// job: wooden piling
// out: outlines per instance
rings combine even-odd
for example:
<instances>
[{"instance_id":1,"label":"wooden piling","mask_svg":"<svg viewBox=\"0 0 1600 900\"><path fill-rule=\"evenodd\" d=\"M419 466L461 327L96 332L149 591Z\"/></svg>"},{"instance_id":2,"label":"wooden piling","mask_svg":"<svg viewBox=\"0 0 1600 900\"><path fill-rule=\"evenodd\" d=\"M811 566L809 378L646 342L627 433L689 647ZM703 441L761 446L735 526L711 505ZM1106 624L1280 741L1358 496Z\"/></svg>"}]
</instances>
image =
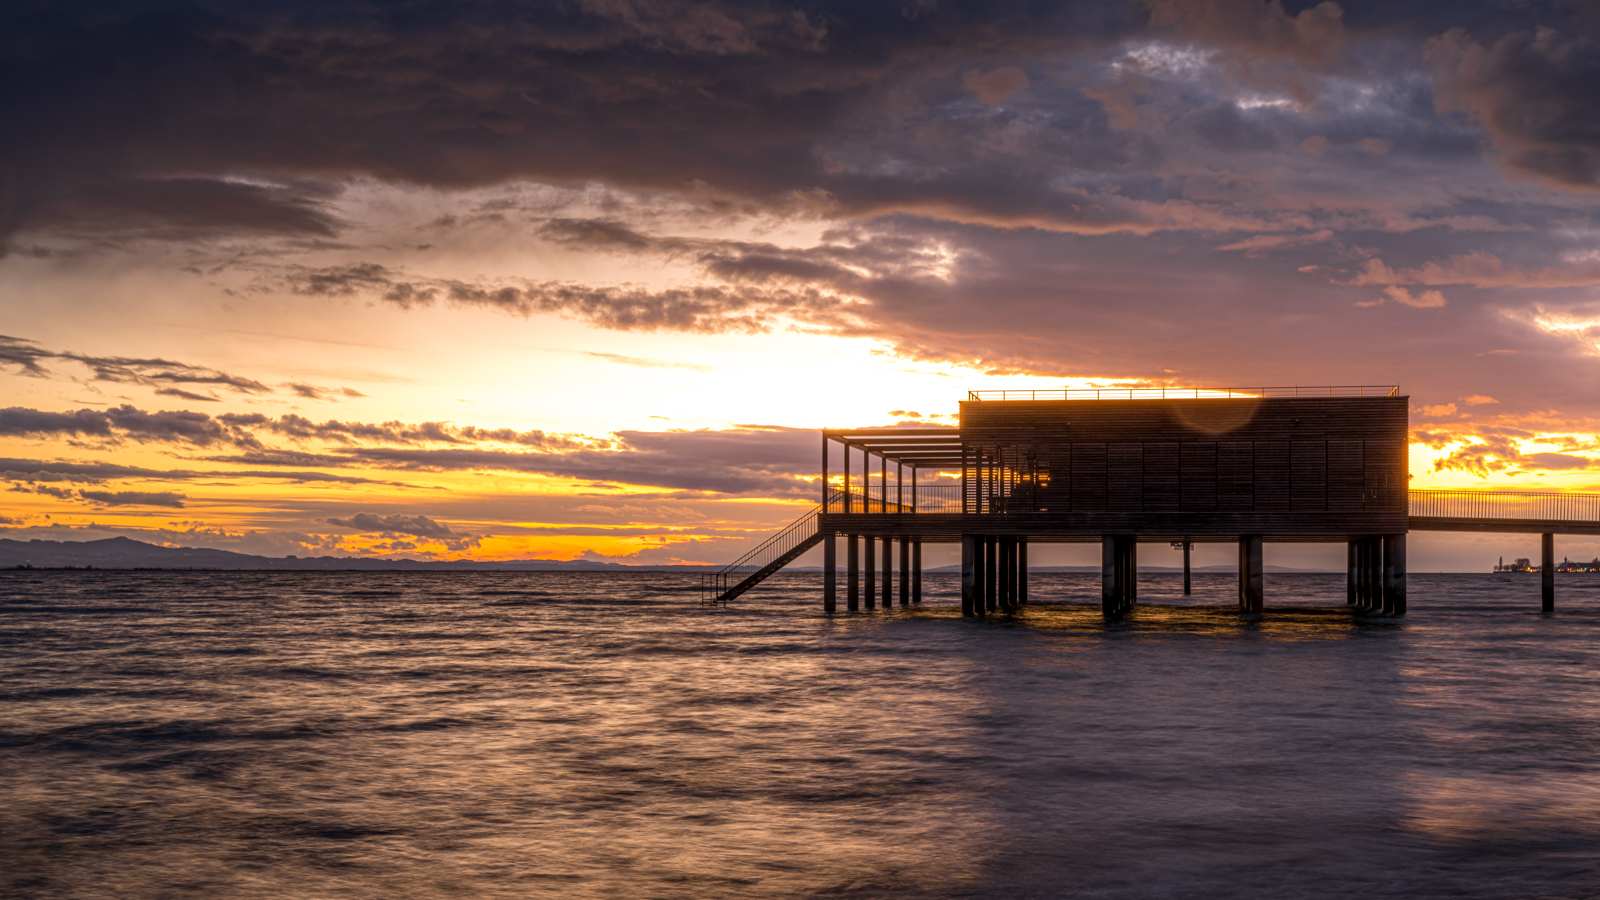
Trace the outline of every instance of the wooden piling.
<instances>
[{"instance_id":1,"label":"wooden piling","mask_svg":"<svg viewBox=\"0 0 1600 900\"><path fill-rule=\"evenodd\" d=\"M863 536L863 596L865 608L871 610L876 608L876 554L877 538L873 536Z\"/></svg>"},{"instance_id":2,"label":"wooden piling","mask_svg":"<svg viewBox=\"0 0 1600 900\"><path fill-rule=\"evenodd\" d=\"M1553 613L1555 606L1554 577L1555 573L1554 548L1554 533L1542 533L1541 538L1541 593L1542 613Z\"/></svg>"},{"instance_id":3,"label":"wooden piling","mask_svg":"<svg viewBox=\"0 0 1600 900\"><path fill-rule=\"evenodd\" d=\"M1026 605L1028 601L1028 543L1026 537L1019 539L1018 548L1018 566L1019 580L1018 601L1020 605Z\"/></svg>"},{"instance_id":4,"label":"wooden piling","mask_svg":"<svg viewBox=\"0 0 1600 900\"><path fill-rule=\"evenodd\" d=\"M899 564L900 570L899 593L899 603L901 607L909 606L911 597L911 561L910 557L911 545L910 541L903 538L899 541Z\"/></svg>"},{"instance_id":5,"label":"wooden piling","mask_svg":"<svg viewBox=\"0 0 1600 900\"><path fill-rule=\"evenodd\" d=\"M1358 563L1357 540L1349 540L1347 544L1347 605L1356 605L1358 601Z\"/></svg>"},{"instance_id":6,"label":"wooden piling","mask_svg":"<svg viewBox=\"0 0 1600 900\"><path fill-rule=\"evenodd\" d=\"M913 540L912 545L912 603L921 604L921 581L922 573L921 540ZM915 478L915 470L913 470L913 478Z\"/></svg>"},{"instance_id":7,"label":"wooden piling","mask_svg":"<svg viewBox=\"0 0 1600 900\"><path fill-rule=\"evenodd\" d=\"M1262 535L1242 535L1239 542L1239 607L1241 612L1249 614L1258 614L1264 611L1263 557Z\"/></svg>"},{"instance_id":8,"label":"wooden piling","mask_svg":"<svg viewBox=\"0 0 1600 900\"><path fill-rule=\"evenodd\" d=\"M894 539L886 535L883 539L882 586L882 599L883 605L886 610L893 607L893 590L894 584L893 571Z\"/></svg>"},{"instance_id":9,"label":"wooden piling","mask_svg":"<svg viewBox=\"0 0 1600 900\"><path fill-rule=\"evenodd\" d=\"M1387 613L1398 616L1407 613L1406 535L1401 533L1383 536L1384 574L1384 608Z\"/></svg>"},{"instance_id":10,"label":"wooden piling","mask_svg":"<svg viewBox=\"0 0 1600 900\"><path fill-rule=\"evenodd\" d=\"M847 611L855 612L859 609L860 587L860 561L859 548L860 540L858 535L852 534L847 537Z\"/></svg>"},{"instance_id":11,"label":"wooden piling","mask_svg":"<svg viewBox=\"0 0 1600 900\"><path fill-rule=\"evenodd\" d=\"M998 538L993 535L986 535L984 539L984 612L988 613L1000 609L1000 551Z\"/></svg>"},{"instance_id":12,"label":"wooden piling","mask_svg":"<svg viewBox=\"0 0 1600 900\"><path fill-rule=\"evenodd\" d=\"M962 614L966 616L975 616L978 603L977 561L979 554L976 535L961 535L961 592Z\"/></svg>"},{"instance_id":13,"label":"wooden piling","mask_svg":"<svg viewBox=\"0 0 1600 900\"><path fill-rule=\"evenodd\" d=\"M1183 545L1183 592L1184 596L1191 596L1191 553L1193 545L1191 541L1184 540Z\"/></svg>"},{"instance_id":14,"label":"wooden piling","mask_svg":"<svg viewBox=\"0 0 1600 900\"><path fill-rule=\"evenodd\" d=\"M836 610L836 534L830 533L824 536L823 569L823 605L825 614L833 614Z\"/></svg>"}]
</instances>

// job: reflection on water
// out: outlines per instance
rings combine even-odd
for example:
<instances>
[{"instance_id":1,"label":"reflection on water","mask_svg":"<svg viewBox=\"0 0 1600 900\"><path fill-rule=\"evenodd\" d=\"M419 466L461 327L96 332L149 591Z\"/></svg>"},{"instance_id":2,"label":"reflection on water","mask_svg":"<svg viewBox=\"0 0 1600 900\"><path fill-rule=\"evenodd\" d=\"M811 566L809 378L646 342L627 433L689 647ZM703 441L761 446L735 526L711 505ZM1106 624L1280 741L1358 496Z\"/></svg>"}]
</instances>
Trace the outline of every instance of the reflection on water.
<instances>
[{"instance_id":1,"label":"reflection on water","mask_svg":"<svg viewBox=\"0 0 1600 900\"><path fill-rule=\"evenodd\" d=\"M928 575L924 607L822 617L815 575L783 574L729 609L699 608L697 578L666 574L427 574L0 572L0 760L8 791L0 810L0 896L76 898L657 897L921 896L956 897L1600 897L1600 691L1600 576L1563 578L1555 616L1539 616L1537 577L1412 575L1412 614L1399 622L1345 608L1343 576L1267 576L1268 614L1241 619L1231 576L1201 574L1189 599L1174 575L1142 578L1138 612L1110 626L1098 614L1098 575L1035 575L1023 615L963 622L951 575Z\"/></svg>"}]
</instances>

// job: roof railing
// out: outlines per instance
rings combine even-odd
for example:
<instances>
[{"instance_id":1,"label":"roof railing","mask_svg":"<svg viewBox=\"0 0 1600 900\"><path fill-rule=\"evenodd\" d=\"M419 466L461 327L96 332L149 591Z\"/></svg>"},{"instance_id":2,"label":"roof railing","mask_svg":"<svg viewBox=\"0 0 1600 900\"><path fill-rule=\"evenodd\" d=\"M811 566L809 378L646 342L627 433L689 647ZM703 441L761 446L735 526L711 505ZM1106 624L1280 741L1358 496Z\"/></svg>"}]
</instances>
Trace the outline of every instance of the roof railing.
<instances>
[{"instance_id":1,"label":"roof railing","mask_svg":"<svg viewBox=\"0 0 1600 900\"><path fill-rule=\"evenodd\" d=\"M1147 399L1251 399L1274 398L1368 397L1393 397L1399 394L1399 385L1342 385L1328 386L1240 387L1208 388L1103 388L1036 390L969 390L968 401L1128 400Z\"/></svg>"}]
</instances>

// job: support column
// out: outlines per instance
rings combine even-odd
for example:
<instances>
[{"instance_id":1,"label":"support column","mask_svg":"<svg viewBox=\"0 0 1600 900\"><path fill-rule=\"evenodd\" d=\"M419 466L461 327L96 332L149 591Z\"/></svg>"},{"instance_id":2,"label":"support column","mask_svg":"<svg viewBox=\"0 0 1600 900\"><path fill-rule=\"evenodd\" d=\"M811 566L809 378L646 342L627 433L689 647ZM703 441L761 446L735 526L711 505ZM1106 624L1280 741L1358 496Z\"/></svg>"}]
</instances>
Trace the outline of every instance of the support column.
<instances>
[{"instance_id":1,"label":"support column","mask_svg":"<svg viewBox=\"0 0 1600 900\"><path fill-rule=\"evenodd\" d=\"M1126 536L1125 541L1124 557L1126 592L1126 606L1129 612L1137 605L1137 541L1136 536Z\"/></svg>"},{"instance_id":2,"label":"support column","mask_svg":"<svg viewBox=\"0 0 1600 900\"><path fill-rule=\"evenodd\" d=\"M979 554L976 535L963 535L961 539L961 592L962 614L966 616L976 615L976 609L979 604L979 591L977 577L977 558Z\"/></svg>"},{"instance_id":3,"label":"support column","mask_svg":"<svg viewBox=\"0 0 1600 900\"><path fill-rule=\"evenodd\" d=\"M1541 570L1541 590L1542 612L1547 613L1553 612L1555 607L1554 578L1555 573L1554 550L1554 533L1544 533L1541 537L1541 549L1542 553Z\"/></svg>"},{"instance_id":4,"label":"support column","mask_svg":"<svg viewBox=\"0 0 1600 900\"><path fill-rule=\"evenodd\" d=\"M860 584L859 536L852 534L847 537L847 610L853 612L859 610Z\"/></svg>"},{"instance_id":5,"label":"support column","mask_svg":"<svg viewBox=\"0 0 1600 900\"><path fill-rule=\"evenodd\" d=\"M1386 613L1397 616L1406 614L1407 604L1406 565L1406 534L1387 535L1383 537L1384 571L1384 609Z\"/></svg>"},{"instance_id":6,"label":"support column","mask_svg":"<svg viewBox=\"0 0 1600 900\"><path fill-rule=\"evenodd\" d=\"M999 570L998 561L998 542L995 536L991 535L985 537L985 588L984 607L986 612L995 612L998 607Z\"/></svg>"},{"instance_id":7,"label":"support column","mask_svg":"<svg viewBox=\"0 0 1600 900\"><path fill-rule=\"evenodd\" d=\"M1358 601L1358 561L1357 540L1347 541L1347 605L1356 605Z\"/></svg>"},{"instance_id":8,"label":"support column","mask_svg":"<svg viewBox=\"0 0 1600 900\"><path fill-rule=\"evenodd\" d=\"M1018 599L1019 605L1027 605L1028 601L1028 543L1026 537L1019 539L1018 552L1018 564L1019 580Z\"/></svg>"},{"instance_id":9,"label":"support column","mask_svg":"<svg viewBox=\"0 0 1600 900\"><path fill-rule=\"evenodd\" d=\"M1241 535L1239 543L1239 608L1242 613L1255 614L1263 612L1264 604L1263 575L1263 552L1262 537L1258 535Z\"/></svg>"},{"instance_id":10,"label":"support column","mask_svg":"<svg viewBox=\"0 0 1600 900\"><path fill-rule=\"evenodd\" d=\"M1137 544L1135 536L1123 535L1104 535L1102 539L1102 610L1105 615L1111 617L1124 615L1136 605L1136 588L1135 581L1137 569L1136 553Z\"/></svg>"},{"instance_id":11,"label":"support column","mask_svg":"<svg viewBox=\"0 0 1600 900\"><path fill-rule=\"evenodd\" d=\"M900 571L899 594L899 605L904 607L909 605L911 600L911 587L912 583L910 554L911 542L903 537L899 543L899 565Z\"/></svg>"},{"instance_id":12,"label":"support column","mask_svg":"<svg viewBox=\"0 0 1600 900\"><path fill-rule=\"evenodd\" d=\"M1183 592L1184 596L1191 596L1191 555L1193 543L1186 540L1183 543Z\"/></svg>"},{"instance_id":13,"label":"support column","mask_svg":"<svg viewBox=\"0 0 1600 900\"><path fill-rule=\"evenodd\" d=\"M836 534L829 533L824 538L823 569L823 605L825 614L833 614L836 610Z\"/></svg>"},{"instance_id":14,"label":"support column","mask_svg":"<svg viewBox=\"0 0 1600 900\"><path fill-rule=\"evenodd\" d=\"M893 607L893 567L894 543L892 537L884 536L883 541L883 547L882 574L883 578L882 589L882 599L883 605L886 610Z\"/></svg>"},{"instance_id":15,"label":"support column","mask_svg":"<svg viewBox=\"0 0 1600 900\"><path fill-rule=\"evenodd\" d=\"M1013 593L1013 569L1012 540L1006 536L998 539L997 550L999 558L999 573L997 606L1007 612L1012 611L1014 598Z\"/></svg>"},{"instance_id":16,"label":"support column","mask_svg":"<svg viewBox=\"0 0 1600 900\"><path fill-rule=\"evenodd\" d=\"M913 540L912 545L912 603L921 604L921 579L922 575L921 540ZM915 469L912 476L915 477Z\"/></svg>"},{"instance_id":17,"label":"support column","mask_svg":"<svg viewBox=\"0 0 1600 900\"><path fill-rule=\"evenodd\" d=\"M876 568L875 555L877 543L877 538L873 536L863 535L863 596L865 608L871 610L876 608Z\"/></svg>"}]
</instances>

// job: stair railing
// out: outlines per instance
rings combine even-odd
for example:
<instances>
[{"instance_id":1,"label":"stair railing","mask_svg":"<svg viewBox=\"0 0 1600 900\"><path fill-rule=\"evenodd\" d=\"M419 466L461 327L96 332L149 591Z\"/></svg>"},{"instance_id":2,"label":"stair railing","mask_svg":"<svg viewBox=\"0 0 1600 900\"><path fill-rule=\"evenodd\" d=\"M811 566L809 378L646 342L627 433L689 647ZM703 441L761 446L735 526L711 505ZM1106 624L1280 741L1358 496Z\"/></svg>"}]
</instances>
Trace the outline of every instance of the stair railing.
<instances>
[{"instance_id":1,"label":"stair railing","mask_svg":"<svg viewBox=\"0 0 1600 900\"><path fill-rule=\"evenodd\" d=\"M782 530L719 571L702 575L702 603L717 603L731 586L738 583L733 577L740 574L747 575L760 570L786 554L816 534L818 517L826 508L841 504L844 496L842 491L831 492L826 503L817 505Z\"/></svg>"}]
</instances>

